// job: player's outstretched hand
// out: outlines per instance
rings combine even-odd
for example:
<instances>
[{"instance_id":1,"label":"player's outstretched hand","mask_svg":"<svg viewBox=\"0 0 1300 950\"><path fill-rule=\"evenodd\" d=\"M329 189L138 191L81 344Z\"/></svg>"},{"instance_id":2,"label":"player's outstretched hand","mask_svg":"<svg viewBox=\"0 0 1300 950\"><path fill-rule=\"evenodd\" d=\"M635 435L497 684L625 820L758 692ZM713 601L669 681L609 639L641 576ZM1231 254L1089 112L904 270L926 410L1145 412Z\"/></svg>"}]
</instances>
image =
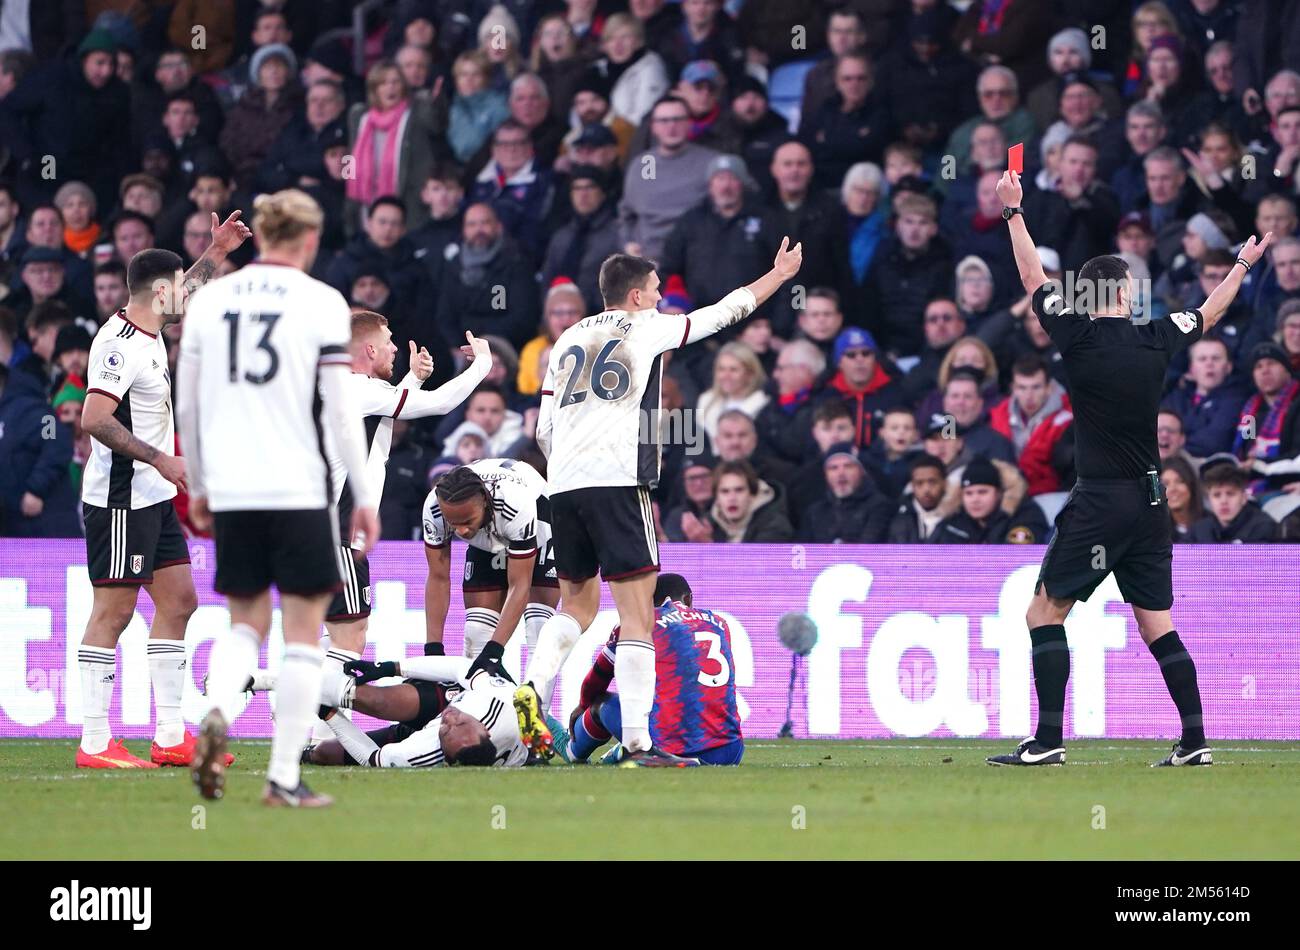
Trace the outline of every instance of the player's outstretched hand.
<instances>
[{"instance_id":1,"label":"player's outstretched hand","mask_svg":"<svg viewBox=\"0 0 1300 950\"><path fill-rule=\"evenodd\" d=\"M361 550L367 554L373 550L380 536L380 523L378 514L375 508L358 507L353 512L351 528L351 540L361 545Z\"/></svg>"},{"instance_id":2,"label":"player's outstretched hand","mask_svg":"<svg viewBox=\"0 0 1300 950\"><path fill-rule=\"evenodd\" d=\"M789 248L789 237L785 236L775 257L773 267L782 280L787 280L797 275L802 263L802 243L796 243L793 248Z\"/></svg>"},{"instance_id":3,"label":"player's outstretched hand","mask_svg":"<svg viewBox=\"0 0 1300 950\"><path fill-rule=\"evenodd\" d=\"M1239 257L1244 260L1252 267L1265 253L1273 238L1273 232L1269 231L1264 235L1263 239L1257 242L1254 234L1249 238L1238 253Z\"/></svg>"},{"instance_id":4,"label":"player's outstretched hand","mask_svg":"<svg viewBox=\"0 0 1300 950\"><path fill-rule=\"evenodd\" d=\"M478 670L486 671L492 676L514 682L513 678L506 671L502 665L504 646L496 641L489 640L484 646L469 668L466 674L466 680L471 679Z\"/></svg>"},{"instance_id":5,"label":"player's outstretched hand","mask_svg":"<svg viewBox=\"0 0 1300 950\"><path fill-rule=\"evenodd\" d=\"M358 685L364 685L379 679L400 676L400 667L396 661L374 662L359 659L346 662L343 668L346 675L353 677Z\"/></svg>"},{"instance_id":6,"label":"player's outstretched hand","mask_svg":"<svg viewBox=\"0 0 1300 950\"><path fill-rule=\"evenodd\" d=\"M205 497L191 497L188 512L189 519L194 528L205 534L212 534L213 518Z\"/></svg>"},{"instance_id":7,"label":"player's outstretched hand","mask_svg":"<svg viewBox=\"0 0 1300 950\"><path fill-rule=\"evenodd\" d=\"M167 481L176 486L179 491L186 491L186 463L184 458L164 453L160 453L153 462L153 466Z\"/></svg>"},{"instance_id":8,"label":"player's outstretched hand","mask_svg":"<svg viewBox=\"0 0 1300 950\"><path fill-rule=\"evenodd\" d=\"M1023 197L1023 190L1018 173L1008 170L1003 174L996 187L996 192L1004 207L1020 207Z\"/></svg>"},{"instance_id":9,"label":"player's outstretched hand","mask_svg":"<svg viewBox=\"0 0 1300 950\"><path fill-rule=\"evenodd\" d=\"M227 254L236 249L251 236L251 230L240 219L242 211L237 209L223 222L219 222L219 218L216 212L211 212L211 242L214 249L223 253Z\"/></svg>"},{"instance_id":10,"label":"player's outstretched hand","mask_svg":"<svg viewBox=\"0 0 1300 950\"><path fill-rule=\"evenodd\" d=\"M466 331L467 344L460 347L461 353L471 361L478 359L486 360L490 365L492 359L490 345L486 339L475 337L471 331Z\"/></svg>"},{"instance_id":11,"label":"player's outstretched hand","mask_svg":"<svg viewBox=\"0 0 1300 950\"><path fill-rule=\"evenodd\" d=\"M430 377L434 368L433 358L426 348L422 346L417 349L415 341L409 341L410 351L410 369L419 380L424 381Z\"/></svg>"}]
</instances>

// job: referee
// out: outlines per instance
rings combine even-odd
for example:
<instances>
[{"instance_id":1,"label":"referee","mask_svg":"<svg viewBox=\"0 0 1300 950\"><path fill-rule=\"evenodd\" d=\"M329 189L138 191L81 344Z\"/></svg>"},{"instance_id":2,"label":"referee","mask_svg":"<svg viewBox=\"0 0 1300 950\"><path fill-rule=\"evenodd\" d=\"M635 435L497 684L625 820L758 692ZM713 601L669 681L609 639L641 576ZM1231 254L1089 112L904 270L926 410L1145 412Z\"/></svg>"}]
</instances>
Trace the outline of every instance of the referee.
<instances>
[{"instance_id":1,"label":"referee","mask_svg":"<svg viewBox=\"0 0 1300 950\"><path fill-rule=\"evenodd\" d=\"M1075 422L1077 482L1055 522L1057 533L1046 551L1027 617L1039 714L1037 730L1012 753L988 758L992 765L1063 765L1063 710L1070 662L1064 622L1077 600L1086 600L1112 571L1124 600L1130 603L1141 635L1157 662L1181 718L1182 737L1159 766L1212 765L1212 755L1206 744L1196 669L1172 622L1172 527L1159 477L1156 419L1166 371L1172 357L1215 326L1234 299L1245 275L1268 247L1273 233L1247 241L1230 273L1199 308L1139 324L1131 321L1134 283L1123 259L1109 255L1092 258L1079 269L1074 285L1093 302L1074 313L1059 287L1048 283L1021 211L1022 187L1017 173L1008 171L997 185L1021 280L1042 325L1062 355Z\"/></svg>"}]
</instances>

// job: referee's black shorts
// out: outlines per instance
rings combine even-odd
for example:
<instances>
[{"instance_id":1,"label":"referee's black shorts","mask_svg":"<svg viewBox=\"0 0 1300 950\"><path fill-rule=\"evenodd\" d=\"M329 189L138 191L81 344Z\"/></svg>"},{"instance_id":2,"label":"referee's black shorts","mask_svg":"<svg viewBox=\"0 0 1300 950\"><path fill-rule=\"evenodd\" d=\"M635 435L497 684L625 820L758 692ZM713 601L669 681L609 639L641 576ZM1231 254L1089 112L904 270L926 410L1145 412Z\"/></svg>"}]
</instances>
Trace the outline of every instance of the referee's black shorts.
<instances>
[{"instance_id":1,"label":"referee's black shorts","mask_svg":"<svg viewBox=\"0 0 1300 950\"><path fill-rule=\"evenodd\" d=\"M1146 610L1169 610L1173 603L1172 574L1172 523L1162 489L1159 503L1153 506L1144 479L1080 479L1055 519L1055 534L1044 556L1036 588L1043 587L1051 597L1086 601L1112 571L1125 602Z\"/></svg>"},{"instance_id":2,"label":"referee's black shorts","mask_svg":"<svg viewBox=\"0 0 1300 950\"><path fill-rule=\"evenodd\" d=\"M227 596L250 597L260 594L274 584L282 594L308 596L338 592L341 588L340 566L337 555L340 544L332 508L304 510L252 510L215 512L213 516L217 566L214 587L217 592Z\"/></svg>"},{"instance_id":3,"label":"referee's black shorts","mask_svg":"<svg viewBox=\"0 0 1300 950\"><path fill-rule=\"evenodd\" d=\"M550 496L556 573L560 579L577 582L591 578L599 572L607 582L659 570L658 550L649 490L643 486L603 486L566 491Z\"/></svg>"}]
</instances>

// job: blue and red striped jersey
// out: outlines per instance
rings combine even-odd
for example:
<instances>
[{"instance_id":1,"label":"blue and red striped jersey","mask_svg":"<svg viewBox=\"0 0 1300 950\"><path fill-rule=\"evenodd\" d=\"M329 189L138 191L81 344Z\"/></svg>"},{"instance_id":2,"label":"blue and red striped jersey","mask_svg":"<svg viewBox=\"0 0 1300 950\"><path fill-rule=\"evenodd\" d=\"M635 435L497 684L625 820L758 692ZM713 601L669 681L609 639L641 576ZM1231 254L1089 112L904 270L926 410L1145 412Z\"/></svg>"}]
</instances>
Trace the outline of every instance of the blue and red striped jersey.
<instances>
[{"instance_id":1,"label":"blue and red striped jersey","mask_svg":"<svg viewBox=\"0 0 1300 950\"><path fill-rule=\"evenodd\" d=\"M735 671L729 630L725 621L714 612L675 602L658 607L653 635L656 657L656 692L650 720L651 741L661 750L678 755L700 752L742 739L735 687ZM614 670L613 656L618 634L617 627L583 685L582 705L587 705L608 686Z\"/></svg>"}]
</instances>

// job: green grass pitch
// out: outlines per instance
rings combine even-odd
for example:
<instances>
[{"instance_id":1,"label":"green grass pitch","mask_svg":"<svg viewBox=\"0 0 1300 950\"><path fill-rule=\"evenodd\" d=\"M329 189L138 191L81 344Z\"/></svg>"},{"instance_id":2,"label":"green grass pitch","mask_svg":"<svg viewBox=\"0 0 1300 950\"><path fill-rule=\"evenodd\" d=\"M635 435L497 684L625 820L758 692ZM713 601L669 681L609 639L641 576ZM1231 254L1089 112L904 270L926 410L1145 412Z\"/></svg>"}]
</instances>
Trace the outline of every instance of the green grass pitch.
<instances>
[{"instance_id":1,"label":"green grass pitch","mask_svg":"<svg viewBox=\"0 0 1300 950\"><path fill-rule=\"evenodd\" d=\"M476 858L967 859L1295 859L1300 850L1300 744L1255 742L1216 745L1216 765L1208 769L1149 769L1169 747L1158 742L1076 741L1069 745L1069 762L1064 768L994 769L983 763L986 755L1011 748L1015 742L901 739L889 741L750 741L743 767L684 770L633 770L555 765L528 769L435 769L429 770L307 769L308 783L338 799L331 809L306 813L265 809L258 803L268 752L267 743L242 742L222 801L201 803L184 769L137 772L80 771L71 767L76 742L11 740L0 743L0 796L7 818L0 826L0 859L393 859ZM147 754L148 742L128 742L135 753Z\"/></svg>"}]
</instances>

